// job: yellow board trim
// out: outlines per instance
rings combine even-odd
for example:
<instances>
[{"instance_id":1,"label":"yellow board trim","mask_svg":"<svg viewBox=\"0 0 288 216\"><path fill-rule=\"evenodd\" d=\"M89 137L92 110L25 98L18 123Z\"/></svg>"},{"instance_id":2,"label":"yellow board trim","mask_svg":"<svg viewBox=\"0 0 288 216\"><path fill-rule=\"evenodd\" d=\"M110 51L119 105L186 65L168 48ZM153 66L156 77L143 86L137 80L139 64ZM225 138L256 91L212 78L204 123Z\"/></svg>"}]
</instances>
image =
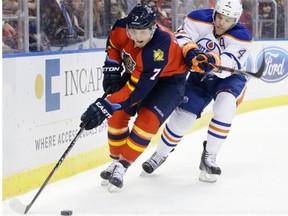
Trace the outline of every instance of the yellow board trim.
<instances>
[{"instance_id":1,"label":"yellow board trim","mask_svg":"<svg viewBox=\"0 0 288 216\"><path fill-rule=\"evenodd\" d=\"M54 174L50 180L49 184L56 181L70 177L79 173L85 171L98 167L110 161L108 145L105 145L89 151L81 153L75 156L67 157L56 172ZM3 178L2 179L2 200L5 200L21 194L25 193L34 189L38 189L43 183L57 162L58 161L44 165L34 169L19 173Z\"/></svg>"},{"instance_id":2,"label":"yellow board trim","mask_svg":"<svg viewBox=\"0 0 288 216\"><path fill-rule=\"evenodd\" d=\"M38 188L41 186L57 162L53 162L39 167L34 169L12 175L2 178L2 201ZM54 174L49 183L50 183L69 177L79 173L85 171L98 167L110 161L108 145L104 145L95 149L70 157L68 156L60 167L58 171ZM265 98L245 101L238 107L237 114L241 114L252 111L267 108L285 105L288 105L288 95L283 96L269 98ZM202 115L201 119L197 120L195 124L189 132L190 133L209 126L207 125L212 117L212 113L210 112ZM159 141L162 130L160 130L152 139L150 146L155 146Z\"/></svg>"}]
</instances>

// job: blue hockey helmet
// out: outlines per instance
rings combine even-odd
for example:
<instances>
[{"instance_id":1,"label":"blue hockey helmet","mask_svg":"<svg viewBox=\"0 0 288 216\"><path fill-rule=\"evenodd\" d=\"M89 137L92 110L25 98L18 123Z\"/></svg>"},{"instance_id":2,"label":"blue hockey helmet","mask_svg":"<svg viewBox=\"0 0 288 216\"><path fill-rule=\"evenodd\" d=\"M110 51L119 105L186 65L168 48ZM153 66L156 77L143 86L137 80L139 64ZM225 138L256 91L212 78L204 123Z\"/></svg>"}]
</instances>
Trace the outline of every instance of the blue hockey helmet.
<instances>
[{"instance_id":1,"label":"blue hockey helmet","mask_svg":"<svg viewBox=\"0 0 288 216\"><path fill-rule=\"evenodd\" d=\"M128 28L141 29L151 28L155 23L156 21L156 13L151 6L145 5L137 4L131 11L128 15L128 24L127 22Z\"/></svg>"}]
</instances>

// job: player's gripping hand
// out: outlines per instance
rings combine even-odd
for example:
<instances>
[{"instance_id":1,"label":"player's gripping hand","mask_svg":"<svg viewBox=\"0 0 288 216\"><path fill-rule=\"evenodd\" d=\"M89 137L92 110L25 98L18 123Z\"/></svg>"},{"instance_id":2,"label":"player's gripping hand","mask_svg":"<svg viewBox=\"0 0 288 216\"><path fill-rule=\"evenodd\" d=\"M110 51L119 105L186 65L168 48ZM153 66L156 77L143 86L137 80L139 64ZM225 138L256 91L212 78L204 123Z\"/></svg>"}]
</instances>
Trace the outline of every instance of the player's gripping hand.
<instances>
[{"instance_id":1,"label":"player's gripping hand","mask_svg":"<svg viewBox=\"0 0 288 216\"><path fill-rule=\"evenodd\" d=\"M109 61L105 61L105 63L103 67L102 67L104 75L103 82L103 88L106 93L111 94L119 90L122 86L121 77L121 73L123 70L122 64L121 66L120 64L113 62Z\"/></svg>"},{"instance_id":2,"label":"player's gripping hand","mask_svg":"<svg viewBox=\"0 0 288 216\"><path fill-rule=\"evenodd\" d=\"M205 73L209 72L214 68L210 66L209 63L218 65L222 65L221 64L220 56L217 53L213 52L205 52L207 53L203 53L199 54L192 59L192 70L201 73Z\"/></svg>"},{"instance_id":3,"label":"player's gripping hand","mask_svg":"<svg viewBox=\"0 0 288 216\"><path fill-rule=\"evenodd\" d=\"M186 43L183 47L182 50L182 52L185 58L186 62L187 66L188 64L189 69L193 70L192 69L193 63L192 64L192 59L193 59L200 54L204 53L199 49L199 48L197 44L191 41L191 42Z\"/></svg>"},{"instance_id":4,"label":"player's gripping hand","mask_svg":"<svg viewBox=\"0 0 288 216\"><path fill-rule=\"evenodd\" d=\"M80 127L82 127L84 123L85 125L85 129L88 130L92 129L102 124L103 121L107 118L108 118L112 117L114 110L119 109L121 106L118 104L114 104L110 103L107 99L99 98L93 103L92 103L82 115L81 118L82 123L81 121Z\"/></svg>"}]
</instances>

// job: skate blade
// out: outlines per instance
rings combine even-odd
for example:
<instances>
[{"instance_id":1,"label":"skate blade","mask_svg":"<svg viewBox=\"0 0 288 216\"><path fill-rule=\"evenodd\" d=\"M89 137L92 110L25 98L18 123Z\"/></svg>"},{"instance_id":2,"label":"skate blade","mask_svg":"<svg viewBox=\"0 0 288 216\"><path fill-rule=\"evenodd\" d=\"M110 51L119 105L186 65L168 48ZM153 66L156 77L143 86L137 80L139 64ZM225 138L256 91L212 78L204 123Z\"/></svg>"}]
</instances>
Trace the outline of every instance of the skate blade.
<instances>
[{"instance_id":1,"label":"skate blade","mask_svg":"<svg viewBox=\"0 0 288 216\"><path fill-rule=\"evenodd\" d=\"M102 179L101 182L101 186L108 186L109 182L109 180Z\"/></svg>"},{"instance_id":2,"label":"skate blade","mask_svg":"<svg viewBox=\"0 0 288 216\"><path fill-rule=\"evenodd\" d=\"M116 192L120 190L120 188L119 188L114 185L110 183L108 183L107 188L110 193Z\"/></svg>"},{"instance_id":3,"label":"skate blade","mask_svg":"<svg viewBox=\"0 0 288 216\"><path fill-rule=\"evenodd\" d=\"M211 183L215 183L217 180L217 175L213 174L210 174L205 171L201 171L199 176L199 180L203 182Z\"/></svg>"},{"instance_id":4,"label":"skate blade","mask_svg":"<svg viewBox=\"0 0 288 216\"><path fill-rule=\"evenodd\" d=\"M142 173L141 171L140 176L144 176L143 177L151 175L152 174L148 173L144 170L142 170Z\"/></svg>"}]
</instances>

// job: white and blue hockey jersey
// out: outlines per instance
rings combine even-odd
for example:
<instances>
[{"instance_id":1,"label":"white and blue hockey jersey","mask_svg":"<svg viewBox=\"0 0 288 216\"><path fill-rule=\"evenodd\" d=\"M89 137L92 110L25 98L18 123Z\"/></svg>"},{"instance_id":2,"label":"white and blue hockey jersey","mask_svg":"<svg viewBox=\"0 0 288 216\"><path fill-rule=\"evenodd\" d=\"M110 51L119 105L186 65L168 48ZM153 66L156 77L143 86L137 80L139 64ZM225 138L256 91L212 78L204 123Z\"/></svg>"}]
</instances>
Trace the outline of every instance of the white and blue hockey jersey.
<instances>
[{"instance_id":1,"label":"white and blue hockey jersey","mask_svg":"<svg viewBox=\"0 0 288 216\"><path fill-rule=\"evenodd\" d=\"M182 26L180 26L176 33L176 35L178 42L181 47L188 42L192 41L196 43L199 47L201 51L205 52L210 51L218 52L221 57L221 62L222 66L233 68L240 70L244 70L246 66L246 63L250 53L252 46L253 39L251 34L246 27L239 23L234 26L223 35L214 35L213 13L213 9L204 9L202 10L197 10L192 12L186 17ZM231 73L222 71L222 73L216 73L214 74L221 78L224 78L231 75Z\"/></svg>"}]
</instances>

